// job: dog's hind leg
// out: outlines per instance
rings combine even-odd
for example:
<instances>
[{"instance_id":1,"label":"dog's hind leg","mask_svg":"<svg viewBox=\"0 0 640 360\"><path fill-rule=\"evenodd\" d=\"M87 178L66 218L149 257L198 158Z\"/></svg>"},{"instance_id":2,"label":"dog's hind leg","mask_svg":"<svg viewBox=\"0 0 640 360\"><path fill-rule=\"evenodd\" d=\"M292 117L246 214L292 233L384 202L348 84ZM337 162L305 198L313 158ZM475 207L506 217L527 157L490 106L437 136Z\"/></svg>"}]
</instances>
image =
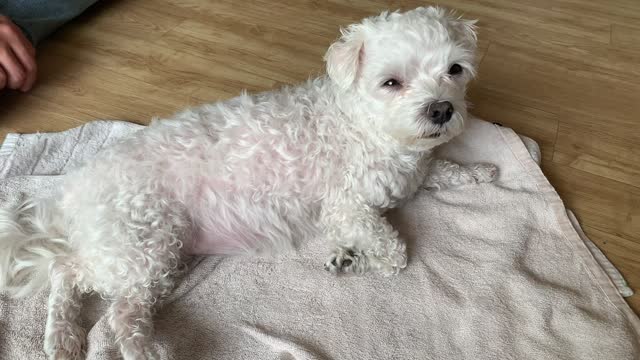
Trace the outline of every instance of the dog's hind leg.
<instances>
[{"instance_id":1,"label":"dog's hind leg","mask_svg":"<svg viewBox=\"0 0 640 360\"><path fill-rule=\"evenodd\" d=\"M153 331L152 317L155 298L148 295L140 294L130 294L126 297L122 297L114 301L109 308L108 317L110 325L114 333L116 344L119 348L124 360L147 360L159 358L151 346L151 338Z\"/></svg>"},{"instance_id":2,"label":"dog's hind leg","mask_svg":"<svg viewBox=\"0 0 640 360\"><path fill-rule=\"evenodd\" d=\"M51 287L48 306L48 315L45 333L44 349L50 359L81 359L85 338L85 331L80 325L81 295L76 283L77 268L70 262L63 258L57 260L51 265L50 278Z\"/></svg>"}]
</instances>

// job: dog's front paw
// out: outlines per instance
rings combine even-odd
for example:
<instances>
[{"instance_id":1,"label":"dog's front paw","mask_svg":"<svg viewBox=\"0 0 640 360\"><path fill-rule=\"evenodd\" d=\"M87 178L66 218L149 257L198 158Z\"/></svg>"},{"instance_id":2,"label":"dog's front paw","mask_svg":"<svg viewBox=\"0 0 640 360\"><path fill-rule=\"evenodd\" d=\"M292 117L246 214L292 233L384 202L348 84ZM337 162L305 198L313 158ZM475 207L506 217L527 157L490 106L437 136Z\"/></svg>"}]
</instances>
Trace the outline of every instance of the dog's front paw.
<instances>
[{"instance_id":1,"label":"dog's front paw","mask_svg":"<svg viewBox=\"0 0 640 360\"><path fill-rule=\"evenodd\" d=\"M498 176L498 169L496 165L490 164L476 164L471 166L472 174L473 178L479 183L488 183L494 181Z\"/></svg>"},{"instance_id":2,"label":"dog's front paw","mask_svg":"<svg viewBox=\"0 0 640 360\"><path fill-rule=\"evenodd\" d=\"M339 247L334 250L324 266L326 270L334 274L341 273L348 273L349 272L360 273L364 272L365 268L364 267L362 254L348 248Z\"/></svg>"}]
</instances>

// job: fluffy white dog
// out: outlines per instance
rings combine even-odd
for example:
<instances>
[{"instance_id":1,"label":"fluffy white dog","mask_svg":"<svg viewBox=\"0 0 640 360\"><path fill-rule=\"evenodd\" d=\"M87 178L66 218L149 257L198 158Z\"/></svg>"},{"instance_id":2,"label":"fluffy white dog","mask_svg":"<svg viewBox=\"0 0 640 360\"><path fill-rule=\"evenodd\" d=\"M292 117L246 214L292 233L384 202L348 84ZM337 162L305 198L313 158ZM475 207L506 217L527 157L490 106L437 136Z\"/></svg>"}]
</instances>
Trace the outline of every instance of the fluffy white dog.
<instances>
[{"instance_id":1,"label":"fluffy white dog","mask_svg":"<svg viewBox=\"0 0 640 360\"><path fill-rule=\"evenodd\" d=\"M305 239L322 238L329 245L330 255L324 266L333 273L375 271L392 275L407 265L405 245L381 213L413 195L421 187L434 187L492 181L497 173L493 165L460 166L446 161L430 161L433 148L461 133L466 116L465 87L474 74L474 52L476 44L473 22L463 20L441 9L429 7L405 12L384 13L348 27L326 53L327 75L298 86L251 96L244 94L231 100L187 110L170 119L153 121L149 127L103 152L90 162L65 176L65 184L55 199L29 200L17 208L0 212L0 285L14 295L24 295L51 284L44 351L53 359L81 358L85 334L79 323L81 293L95 292L112 301L108 315L117 343L125 360L156 358L150 346L153 306L173 289L173 277L186 255L283 252Z\"/></svg>"}]
</instances>

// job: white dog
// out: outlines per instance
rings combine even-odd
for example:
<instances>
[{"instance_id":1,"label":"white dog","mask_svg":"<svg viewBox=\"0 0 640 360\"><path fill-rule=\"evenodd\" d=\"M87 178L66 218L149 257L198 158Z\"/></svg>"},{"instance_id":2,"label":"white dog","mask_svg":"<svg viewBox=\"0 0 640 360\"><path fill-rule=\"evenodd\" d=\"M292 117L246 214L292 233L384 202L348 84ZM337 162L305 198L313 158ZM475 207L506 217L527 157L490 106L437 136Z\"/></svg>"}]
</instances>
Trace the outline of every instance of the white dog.
<instances>
[{"instance_id":1,"label":"white dog","mask_svg":"<svg viewBox=\"0 0 640 360\"><path fill-rule=\"evenodd\" d=\"M326 53L327 75L298 86L251 96L244 94L231 100L184 111L173 118L155 121L147 128L99 154L94 160L65 176L65 183L57 198L26 202L16 209L0 212L0 286L18 297L51 284L44 351L53 359L76 359L81 357L85 334L78 321L81 293L94 292L111 301L108 317L124 359L155 359L150 344L153 305L172 290L174 274L186 255L280 252L293 248L303 239L324 238L331 252L325 267L332 272L363 272L371 270L393 275L406 266L405 245L381 213L424 188L492 181L497 173L493 165L460 166L446 161L430 161L433 148L461 133L467 113L465 98L466 85L473 76L476 39L473 23L431 6L406 12L384 13L348 27Z\"/></svg>"}]
</instances>

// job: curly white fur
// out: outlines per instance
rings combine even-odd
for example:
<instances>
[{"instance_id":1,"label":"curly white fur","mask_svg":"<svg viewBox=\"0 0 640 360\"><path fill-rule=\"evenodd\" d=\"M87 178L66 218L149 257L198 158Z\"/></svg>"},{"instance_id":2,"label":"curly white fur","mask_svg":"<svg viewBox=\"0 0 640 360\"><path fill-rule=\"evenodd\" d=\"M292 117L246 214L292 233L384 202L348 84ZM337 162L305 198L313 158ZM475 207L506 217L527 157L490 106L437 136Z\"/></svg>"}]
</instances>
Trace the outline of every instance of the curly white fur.
<instances>
[{"instance_id":1,"label":"curly white fur","mask_svg":"<svg viewBox=\"0 0 640 360\"><path fill-rule=\"evenodd\" d=\"M413 195L422 185L433 187L490 181L495 177L495 166L462 167L446 162L435 162L428 176L432 149L461 133L466 116L465 87L474 74L473 59L475 40L473 24L437 8L420 8L404 13L385 13L348 27L326 53L328 75L302 85L255 95L244 94L231 100L187 110L170 119L156 120L147 128L99 154L94 160L67 175L57 198L40 202L28 201L19 208L0 212L0 286L21 296L44 285L48 276L51 287L45 349L52 359L81 357L85 334L77 322L81 293L96 292L113 301L108 317L124 359L155 358L150 345L152 306L172 290L172 279L186 254L232 254L287 251L304 239L324 238L332 249L326 268L333 272L362 272L373 270L392 275L407 264L405 245L381 213ZM448 100L455 109L449 122L437 124L426 114L431 104ZM451 73L453 63L459 65L463 71ZM393 86L384 85L394 78Z\"/></svg>"}]
</instances>

